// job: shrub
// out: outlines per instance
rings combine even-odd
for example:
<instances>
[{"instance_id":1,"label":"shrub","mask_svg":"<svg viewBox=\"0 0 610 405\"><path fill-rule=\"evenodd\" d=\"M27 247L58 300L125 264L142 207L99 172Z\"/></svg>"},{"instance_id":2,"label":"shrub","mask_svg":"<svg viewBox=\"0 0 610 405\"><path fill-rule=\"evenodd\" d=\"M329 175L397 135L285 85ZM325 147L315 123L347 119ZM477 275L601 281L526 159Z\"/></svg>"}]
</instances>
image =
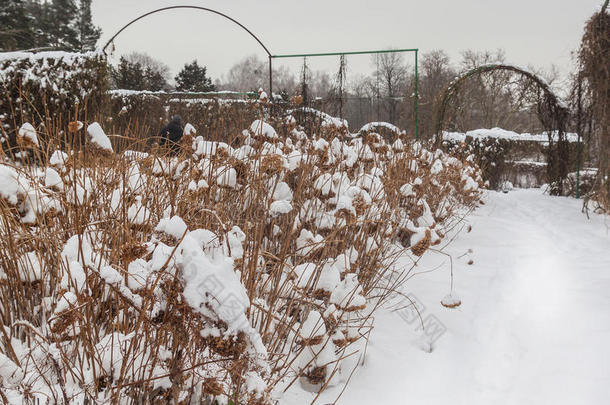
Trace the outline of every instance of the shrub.
<instances>
[{"instance_id":1,"label":"shrub","mask_svg":"<svg viewBox=\"0 0 610 405\"><path fill-rule=\"evenodd\" d=\"M460 214L478 204L481 175L470 159L459 159L401 138L390 145L376 133L352 139L341 125L324 125L317 136L305 133L290 114L265 120L262 105L253 105L259 118L236 136L234 146L194 136L177 156L129 151L115 154L89 143L66 151L38 150L38 166L30 153L18 162L0 164L0 309L4 317L1 340L2 394L15 402L107 401L129 403L164 401L202 403L209 401L267 404L297 381L306 382L321 390L350 374L342 362L370 332L373 314L411 274L420 257L435 246L459 222ZM396 267L397 258L411 258L411 268ZM73 125L74 131L84 133L88 125Z\"/></svg>"},{"instance_id":2,"label":"shrub","mask_svg":"<svg viewBox=\"0 0 610 405\"><path fill-rule=\"evenodd\" d=\"M27 121L50 127L60 127L70 121L76 104L81 111L97 111L101 109L107 89L105 60L101 54L92 52L82 54L63 52L47 52L35 53L14 52L0 54L0 85L4 93L0 98L0 120L4 134L14 135L9 128L19 128L19 124Z\"/></svg>"}]
</instances>

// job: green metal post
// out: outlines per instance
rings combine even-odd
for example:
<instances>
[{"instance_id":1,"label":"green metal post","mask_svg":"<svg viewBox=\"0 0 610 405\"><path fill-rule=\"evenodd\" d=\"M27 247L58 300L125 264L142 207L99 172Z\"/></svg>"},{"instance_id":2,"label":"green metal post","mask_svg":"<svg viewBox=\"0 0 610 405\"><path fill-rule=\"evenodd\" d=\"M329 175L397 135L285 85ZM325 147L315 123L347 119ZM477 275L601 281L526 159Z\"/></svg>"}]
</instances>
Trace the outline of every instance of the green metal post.
<instances>
[{"instance_id":1,"label":"green metal post","mask_svg":"<svg viewBox=\"0 0 610 405\"><path fill-rule=\"evenodd\" d=\"M419 130L418 125L419 127L418 112L418 79L419 81L418 72L418 49L415 49L415 80L414 103L415 126L415 139L419 141Z\"/></svg>"},{"instance_id":2,"label":"green metal post","mask_svg":"<svg viewBox=\"0 0 610 405\"><path fill-rule=\"evenodd\" d=\"M269 96L271 101L273 101L274 100L273 95L273 84L272 57L270 54L268 59L269 61Z\"/></svg>"}]
</instances>

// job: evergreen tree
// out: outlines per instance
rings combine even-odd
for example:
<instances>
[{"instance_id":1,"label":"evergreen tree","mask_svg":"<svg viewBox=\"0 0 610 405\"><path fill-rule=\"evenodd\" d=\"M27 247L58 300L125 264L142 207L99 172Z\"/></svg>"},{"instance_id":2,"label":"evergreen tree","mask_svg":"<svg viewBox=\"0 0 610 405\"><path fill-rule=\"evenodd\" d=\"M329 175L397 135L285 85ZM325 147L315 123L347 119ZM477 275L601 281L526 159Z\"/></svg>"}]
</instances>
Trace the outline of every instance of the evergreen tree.
<instances>
[{"instance_id":1,"label":"evergreen tree","mask_svg":"<svg viewBox=\"0 0 610 405\"><path fill-rule=\"evenodd\" d=\"M133 52L123 56L130 64L139 63L144 71L144 73L146 84L146 89L154 91L169 89L168 79L170 78L170 70L169 66L145 53L141 52Z\"/></svg>"},{"instance_id":2,"label":"evergreen tree","mask_svg":"<svg viewBox=\"0 0 610 405\"><path fill-rule=\"evenodd\" d=\"M21 49L27 49L35 46L35 39L32 24L32 20L27 9L26 4L24 0L3 0L0 3L0 50L7 51L11 51Z\"/></svg>"},{"instance_id":3,"label":"evergreen tree","mask_svg":"<svg viewBox=\"0 0 610 405\"><path fill-rule=\"evenodd\" d=\"M68 50L79 50L79 35L77 27L78 8L73 0L53 0L50 4L50 11L49 15L51 18L52 24L49 25L48 29L50 44L51 46Z\"/></svg>"},{"instance_id":4,"label":"evergreen tree","mask_svg":"<svg viewBox=\"0 0 610 405\"><path fill-rule=\"evenodd\" d=\"M153 69L150 66L145 69L144 73L146 85L146 89L153 91L159 91L165 89L168 85L165 79L160 72Z\"/></svg>"},{"instance_id":5,"label":"evergreen tree","mask_svg":"<svg viewBox=\"0 0 610 405\"><path fill-rule=\"evenodd\" d=\"M93 25L91 17L91 0L80 0L79 4L74 0L1 0L0 5L0 50L8 51L22 49L51 47L64 49L70 51L82 51L93 50L101 34L101 30Z\"/></svg>"},{"instance_id":6,"label":"evergreen tree","mask_svg":"<svg viewBox=\"0 0 610 405\"><path fill-rule=\"evenodd\" d=\"M101 35L101 29L92 24L91 7L92 0L81 0L80 5L77 24L78 34L79 50L80 52L94 50L97 42Z\"/></svg>"},{"instance_id":7,"label":"evergreen tree","mask_svg":"<svg viewBox=\"0 0 610 405\"><path fill-rule=\"evenodd\" d=\"M41 2L38 0L29 0L27 3L28 12L31 17L34 39L34 43L33 47L40 48L51 46L52 41L51 38L51 34L52 26L54 25L52 16L51 3L45 2Z\"/></svg>"},{"instance_id":8,"label":"evergreen tree","mask_svg":"<svg viewBox=\"0 0 610 405\"><path fill-rule=\"evenodd\" d=\"M141 64L137 63L131 63L121 56L119 65L111 70L112 79L116 88L134 90L144 90L146 86L146 82Z\"/></svg>"},{"instance_id":9,"label":"evergreen tree","mask_svg":"<svg viewBox=\"0 0 610 405\"><path fill-rule=\"evenodd\" d=\"M204 92L211 91L215 91L215 87L210 78L207 77L207 68L198 66L197 60L185 65L175 78L177 85L176 89L179 91Z\"/></svg>"},{"instance_id":10,"label":"evergreen tree","mask_svg":"<svg viewBox=\"0 0 610 405\"><path fill-rule=\"evenodd\" d=\"M160 71L150 66L144 66L139 62L131 62L125 57L121 57L117 67L111 69L111 74L113 81L114 87L120 89L157 91L166 89L168 85L167 81Z\"/></svg>"}]
</instances>

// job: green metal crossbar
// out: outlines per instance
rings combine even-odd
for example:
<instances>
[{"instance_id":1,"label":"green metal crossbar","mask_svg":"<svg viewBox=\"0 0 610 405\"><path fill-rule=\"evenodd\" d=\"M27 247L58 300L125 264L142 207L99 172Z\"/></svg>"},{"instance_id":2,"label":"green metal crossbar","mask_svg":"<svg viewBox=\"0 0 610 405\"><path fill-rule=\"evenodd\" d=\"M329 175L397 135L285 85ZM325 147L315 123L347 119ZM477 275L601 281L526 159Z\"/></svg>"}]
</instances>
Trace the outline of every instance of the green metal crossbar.
<instances>
[{"instance_id":1,"label":"green metal crossbar","mask_svg":"<svg viewBox=\"0 0 610 405\"><path fill-rule=\"evenodd\" d=\"M382 50L360 51L337 52L323 53L294 54L275 55L271 55L271 58L284 58L307 57L332 56L352 55L365 54L381 54L388 53L411 52L417 52L419 49L392 49L390 50Z\"/></svg>"},{"instance_id":2,"label":"green metal crossbar","mask_svg":"<svg viewBox=\"0 0 610 405\"><path fill-rule=\"evenodd\" d=\"M273 55L269 55L269 85L270 93L273 94L272 73L272 60L275 59L286 58L309 57L339 56L350 55L375 54L400 53L405 52L415 52L415 74L414 97L414 115L415 139L419 140L419 128L418 105L418 87L419 83L418 66L418 55L419 49L415 48L409 48L407 49L397 49L379 50L357 51L336 52L318 53L288 54Z\"/></svg>"}]
</instances>

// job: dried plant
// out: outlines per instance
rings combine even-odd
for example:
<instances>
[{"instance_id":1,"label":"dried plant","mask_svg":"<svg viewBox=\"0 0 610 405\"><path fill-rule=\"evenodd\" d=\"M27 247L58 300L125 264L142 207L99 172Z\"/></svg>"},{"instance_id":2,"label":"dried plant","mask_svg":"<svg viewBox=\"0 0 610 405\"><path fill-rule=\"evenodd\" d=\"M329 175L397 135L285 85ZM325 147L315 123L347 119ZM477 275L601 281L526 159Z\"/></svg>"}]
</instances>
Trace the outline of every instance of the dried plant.
<instances>
[{"instance_id":1,"label":"dried plant","mask_svg":"<svg viewBox=\"0 0 610 405\"><path fill-rule=\"evenodd\" d=\"M252 104L259 119L235 135L231 143L206 141L195 133L176 156L157 148L147 149L146 135L134 127L128 136L111 136L113 149L94 147L85 114L63 127L44 126L37 149L25 142L13 144L0 168L0 350L2 399L26 403L75 403L107 401L122 403L204 403L267 404L295 383L308 383L320 391L351 374L342 361L355 353L371 331L373 314L411 275L417 261L459 223L462 213L478 204L481 174L469 158L459 159L400 138L391 144L374 132L352 139L340 122L323 120L314 137L287 112L271 118L261 104Z\"/></svg>"}]
</instances>

